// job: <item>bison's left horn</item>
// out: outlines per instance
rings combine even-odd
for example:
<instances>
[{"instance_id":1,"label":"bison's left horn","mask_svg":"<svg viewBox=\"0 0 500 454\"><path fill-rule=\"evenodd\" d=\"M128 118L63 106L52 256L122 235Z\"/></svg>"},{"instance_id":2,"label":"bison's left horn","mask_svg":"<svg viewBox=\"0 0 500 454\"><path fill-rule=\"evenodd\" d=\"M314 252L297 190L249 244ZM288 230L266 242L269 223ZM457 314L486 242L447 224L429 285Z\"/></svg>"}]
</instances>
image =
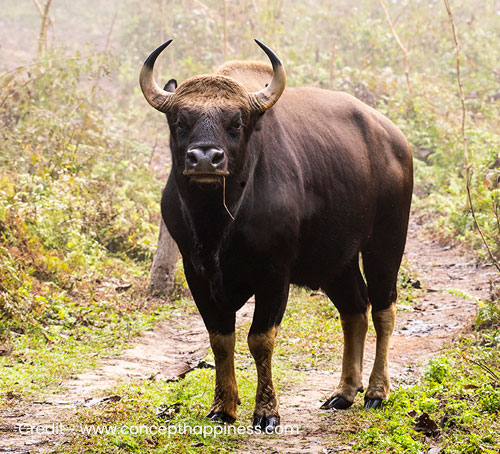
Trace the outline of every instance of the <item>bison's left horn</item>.
<instances>
[{"instance_id":1,"label":"bison's left horn","mask_svg":"<svg viewBox=\"0 0 500 454\"><path fill-rule=\"evenodd\" d=\"M146 99L150 105L161 112L166 113L169 109L171 100L174 95L173 93L161 89L154 80L153 71L155 62L160 53L172 42L172 38L155 49L145 61L140 73L140 80L139 80L142 91Z\"/></svg>"},{"instance_id":2,"label":"bison's left horn","mask_svg":"<svg viewBox=\"0 0 500 454\"><path fill-rule=\"evenodd\" d=\"M256 43L260 46L270 59L273 69L273 78L267 87L260 91L249 94L250 102L251 105L255 110L263 112L270 108L277 102L284 90L286 85L286 74L282 63L275 53L260 41L255 39Z\"/></svg>"}]
</instances>

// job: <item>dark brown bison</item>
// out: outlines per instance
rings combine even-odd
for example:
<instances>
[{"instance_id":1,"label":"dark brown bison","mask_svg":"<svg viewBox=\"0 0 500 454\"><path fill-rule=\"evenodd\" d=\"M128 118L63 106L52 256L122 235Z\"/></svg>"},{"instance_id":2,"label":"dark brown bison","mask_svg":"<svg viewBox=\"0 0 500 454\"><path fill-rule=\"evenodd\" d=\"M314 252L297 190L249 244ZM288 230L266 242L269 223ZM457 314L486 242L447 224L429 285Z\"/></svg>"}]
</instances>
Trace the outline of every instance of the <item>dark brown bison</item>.
<instances>
[{"instance_id":1,"label":"dark brown bison","mask_svg":"<svg viewBox=\"0 0 500 454\"><path fill-rule=\"evenodd\" d=\"M271 362L276 335L285 310L290 283L324 290L339 310L344 334L344 353L340 383L322 408L348 408L363 388L362 377L363 354L370 306L377 337L376 356L365 397L365 408L376 408L387 398L390 388L387 359L389 342L395 321L396 280L405 244L412 189L412 156L406 139L397 127L383 115L348 94L312 88L285 88L285 71L278 57L262 43L256 41L270 59L273 67L255 62L230 62L213 74L192 77L178 85L171 79L162 90L153 79L153 66L159 54L170 44L171 40L156 49L145 62L140 75L141 88L148 102L167 116L170 132L172 170L162 197L162 215L170 233L179 246L189 287L209 333L216 364L215 396L208 417L215 420L234 422L239 401L234 369L235 313L255 294L255 311L248 338L249 349L256 362L258 381L253 426L270 431L279 424L278 402L272 381ZM360 253L363 260L364 278L359 267Z\"/></svg>"}]
</instances>

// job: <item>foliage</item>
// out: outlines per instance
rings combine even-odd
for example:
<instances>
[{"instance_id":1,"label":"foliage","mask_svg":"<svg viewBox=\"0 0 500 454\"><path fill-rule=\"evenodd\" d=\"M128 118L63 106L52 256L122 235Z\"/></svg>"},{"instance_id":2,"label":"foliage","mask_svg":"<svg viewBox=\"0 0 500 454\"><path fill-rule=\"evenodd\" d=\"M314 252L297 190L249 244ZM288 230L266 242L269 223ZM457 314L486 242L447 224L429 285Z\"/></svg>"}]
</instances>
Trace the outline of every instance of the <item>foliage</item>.
<instances>
[{"instance_id":1,"label":"foliage","mask_svg":"<svg viewBox=\"0 0 500 454\"><path fill-rule=\"evenodd\" d=\"M495 453L500 441L498 419L500 408L499 378L484 371L489 368L498 375L500 366L498 359L500 349L498 331L480 333L473 338L462 340L457 348L449 350L430 361L418 385L406 386L402 385L392 394L381 412L356 412L355 419L362 429L351 437L353 451L370 452L390 452L413 453L424 452L434 446L438 446L448 453ZM423 413L427 413L437 426L432 433L418 427L417 420ZM485 341L488 348L478 347Z\"/></svg>"},{"instance_id":2,"label":"foliage","mask_svg":"<svg viewBox=\"0 0 500 454\"><path fill-rule=\"evenodd\" d=\"M54 2L55 26L66 36L64 47L52 39L53 50L32 64L0 75L0 326L2 389L18 393L46 392L65 377L93 364L100 355L118 350L128 338L172 310L146 297L144 285L156 241L161 182L153 177L150 165L157 149L167 148L168 132L163 116L151 111L140 94L136 79L141 63L162 37L176 39L158 62L158 83L212 71L223 62L222 2L216 0L89 2ZM370 0L323 2L316 0L245 0L228 3L228 58L264 58L251 39L257 36L276 50L286 65L289 86L308 85L348 91L390 117L405 133L416 158L414 209L433 232L450 241L464 241L486 256L466 204L463 161L453 45L447 16L441 0L386 2L399 36L408 48L413 97L408 97L400 53L378 3ZM381 413L349 410L355 433L335 432L335 444L344 439L361 452L420 452L437 443L448 452L493 452L498 444L498 355L500 315L496 288L490 302L481 303L474 336L432 360L419 383L401 384ZM478 221L497 257L500 253L500 137L499 7L497 2L455 1L453 6L463 53L462 70L467 110L467 135L471 157L471 188ZM304 380L304 369L322 368L339 359L341 334L336 312L321 293L297 290L293 295L276 350L276 375L278 383ZM209 403L214 371L198 370L177 383L137 383L117 390L125 399L107 409L87 410L81 421L119 423L158 422L154 407L167 402L182 402L176 421L200 422ZM77 440L73 452L94 452L230 452L241 439L165 439L99 437ZM18 32L16 51L30 52L36 44L37 12L11 2L3 2L2 30ZM244 401L240 414L249 421L255 380L248 350L243 346L237 357ZM429 414L440 426L438 439L416 433L413 412ZM400 277L400 300L409 302L418 294L409 265L405 264ZM2 36L2 51L11 41ZM243 331L239 332L239 343L245 345ZM89 38L94 44L82 47Z\"/></svg>"},{"instance_id":3,"label":"foliage","mask_svg":"<svg viewBox=\"0 0 500 454\"><path fill-rule=\"evenodd\" d=\"M150 148L131 138L131 112L113 105L113 97L101 89L116 62L107 55L95 53L84 58L78 53L72 57L61 58L51 54L25 70L16 70L0 79L0 117L2 132L0 147L0 319L0 337L13 345L15 358L30 348L46 348L57 357L61 341L67 348L67 364L70 368L71 351L81 349L84 344L89 351L99 342L104 347L125 338L139 329L144 303L138 303L116 290L124 281L133 286L132 294L145 296L144 281L157 240L160 182L153 177L148 167ZM128 315L117 318L121 310ZM50 378L50 367L45 374Z\"/></svg>"}]
</instances>

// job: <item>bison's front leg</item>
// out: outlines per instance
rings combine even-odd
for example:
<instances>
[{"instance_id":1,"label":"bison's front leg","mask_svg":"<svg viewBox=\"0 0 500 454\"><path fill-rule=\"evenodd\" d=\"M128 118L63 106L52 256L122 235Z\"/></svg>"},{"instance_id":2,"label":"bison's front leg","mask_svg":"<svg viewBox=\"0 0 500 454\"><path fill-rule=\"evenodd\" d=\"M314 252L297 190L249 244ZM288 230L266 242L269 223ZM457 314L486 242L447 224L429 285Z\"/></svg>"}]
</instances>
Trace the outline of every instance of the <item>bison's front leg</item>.
<instances>
[{"instance_id":1,"label":"bison's front leg","mask_svg":"<svg viewBox=\"0 0 500 454\"><path fill-rule=\"evenodd\" d=\"M253 427L264 431L268 433L273 432L280 423L280 418L278 408L278 401L272 379L272 358L276 337L287 303L289 285L288 280L283 280L283 275L267 272L267 280L263 279L264 285L256 294L255 310L252 324L248 337L248 345L256 364L258 379L255 408L253 418Z\"/></svg>"},{"instance_id":2,"label":"bison's front leg","mask_svg":"<svg viewBox=\"0 0 500 454\"><path fill-rule=\"evenodd\" d=\"M212 298L208 281L197 274L189 261L184 260L184 268L189 286L209 334L210 342L215 357L216 371L216 382L214 399L210 411L206 416L214 421L234 423L237 413L237 405L239 401L234 365L235 329L235 312L221 310Z\"/></svg>"},{"instance_id":3,"label":"bison's front leg","mask_svg":"<svg viewBox=\"0 0 500 454\"><path fill-rule=\"evenodd\" d=\"M253 420L253 426L271 433L279 424L280 419L278 411L278 403L272 380L272 358L277 331L277 327L273 327L266 332L248 335L248 343L250 351L255 360L258 377L258 381L256 395L256 401Z\"/></svg>"},{"instance_id":4,"label":"bison's front leg","mask_svg":"<svg viewBox=\"0 0 500 454\"><path fill-rule=\"evenodd\" d=\"M209 333L210 343L215 356L216 374L216 382L214 399L209 414L206 416L214 420L219 420L223 422L233 423L236 419L237 410L237 406L239 402L237 384L235 375L234 362L235 332L228 334Z\"/></svg>"}]
</instances>

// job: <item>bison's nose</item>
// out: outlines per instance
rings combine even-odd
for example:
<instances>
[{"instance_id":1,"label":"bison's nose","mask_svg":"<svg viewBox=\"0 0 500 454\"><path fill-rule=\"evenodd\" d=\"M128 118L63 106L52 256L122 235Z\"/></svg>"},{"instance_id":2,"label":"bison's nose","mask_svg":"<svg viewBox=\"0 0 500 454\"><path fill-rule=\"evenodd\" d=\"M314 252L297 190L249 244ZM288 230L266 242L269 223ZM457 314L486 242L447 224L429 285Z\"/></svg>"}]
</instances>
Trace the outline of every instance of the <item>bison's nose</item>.
<instances>
[{"instance_id":1,"label":"bison's nose","mask_svg":"<svg viewBox=\"0 0 500 454\"><path fill-rule=\"evenodd\" d=\"M217 174L225 170L226 164L225 154L224 151L218 148L211 147L203 148L193 148L187 151L186 158L186 173L194 175L197 174Z\"/></svg>"}]
</instances>

